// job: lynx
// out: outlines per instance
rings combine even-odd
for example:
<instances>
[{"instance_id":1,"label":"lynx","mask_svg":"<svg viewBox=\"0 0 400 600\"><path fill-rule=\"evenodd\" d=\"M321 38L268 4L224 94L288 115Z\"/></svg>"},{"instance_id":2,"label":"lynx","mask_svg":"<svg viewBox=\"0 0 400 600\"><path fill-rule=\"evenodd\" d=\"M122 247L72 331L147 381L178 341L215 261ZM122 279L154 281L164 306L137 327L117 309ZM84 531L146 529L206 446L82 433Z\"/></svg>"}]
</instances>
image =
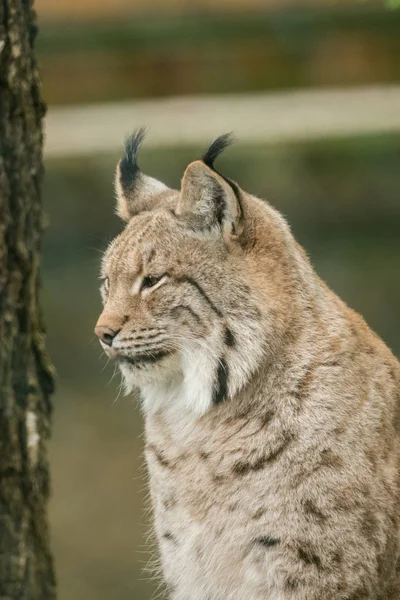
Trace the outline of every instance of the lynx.
<instances>
[{"instance_id":1,"label":"lynx","mask_svg":"<svg viewBox=\"0 0 400 600\"><path fill-rule=\"evenodd\" d=\"M400 537L399 532L400 434L399 363L383 342L318 277L283 217L269 204L249 194L214 168L214 160L230 142L228 134L217 139L201 159L188 164L178 192L139 171L136 157L144 136L141 129L127 141L125 157L118 164L116 174L117 212L127 225L106 250L101 269L101 291L104 309L94 329L106 354L116 361L122 373L127 393L139 389L145 418L146 450L155 530L168 597L174 600L392 600L400 599Z\"/></svg>"}]
</instances>

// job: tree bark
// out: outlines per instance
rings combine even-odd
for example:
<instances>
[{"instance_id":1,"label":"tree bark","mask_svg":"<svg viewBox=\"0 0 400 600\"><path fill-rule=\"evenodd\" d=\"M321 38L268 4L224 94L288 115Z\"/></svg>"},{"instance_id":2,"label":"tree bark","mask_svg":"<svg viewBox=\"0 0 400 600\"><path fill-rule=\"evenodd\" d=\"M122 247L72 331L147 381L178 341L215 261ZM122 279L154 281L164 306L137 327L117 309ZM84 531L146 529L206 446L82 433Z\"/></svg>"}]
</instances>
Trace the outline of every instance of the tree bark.
<instances>
[{"instance_id":1,"label":"tree bark","mask_svg":"<svg viewBox=\"0 0 400 600\"><path fill-rule=\"evenodd\" d=\"M46 447L50 432L51 403L50 396L53 390L52 368L44 348L44 332L38 299L39 285L40 250L43 225L43 218L40 194L43 171L42 158L42 119L46 108L41 100L38 73L33 51L33 43L36 33L35 16L30 0L0 0L0 600L47 600L55 598L55 581L50 551L47 518L47 504L49 493L49 474Z\"/></svg>"}]
</instances>

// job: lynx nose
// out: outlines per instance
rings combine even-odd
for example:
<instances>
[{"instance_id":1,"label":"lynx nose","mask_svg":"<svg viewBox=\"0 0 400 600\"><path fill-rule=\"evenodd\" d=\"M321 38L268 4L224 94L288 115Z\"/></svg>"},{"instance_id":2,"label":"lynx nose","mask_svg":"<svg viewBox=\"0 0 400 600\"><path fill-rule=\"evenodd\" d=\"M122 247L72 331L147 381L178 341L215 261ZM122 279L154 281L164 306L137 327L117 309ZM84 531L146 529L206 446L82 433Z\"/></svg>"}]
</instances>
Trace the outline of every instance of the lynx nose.
<instances>
[{"instance_id":1,"label":"lynx nose","mask_svg":"<svg viewBox=\"0 0 400 600\"><path fill-rule=\"evenodd\" d=\"M95 333L103 343L111 347L112 345L113 340L120 330L116 331L107 326L103 325L99 325L95 327Z\"/></svg>"}]
</instances>

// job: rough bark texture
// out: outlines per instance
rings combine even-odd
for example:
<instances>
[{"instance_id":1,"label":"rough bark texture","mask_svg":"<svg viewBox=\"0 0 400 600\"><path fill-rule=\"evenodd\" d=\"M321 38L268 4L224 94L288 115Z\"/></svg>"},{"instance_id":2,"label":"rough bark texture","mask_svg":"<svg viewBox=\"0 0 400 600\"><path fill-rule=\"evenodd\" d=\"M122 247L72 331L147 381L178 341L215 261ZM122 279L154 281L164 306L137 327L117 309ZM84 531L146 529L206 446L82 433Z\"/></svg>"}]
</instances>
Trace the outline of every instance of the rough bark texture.
<instances>
[{"instance_id":1,"label":"rough bark texture","mask_svg":"<svg viewBox=\"0 0 400 600\"><path fill-rule=\"evenodd\" d=\"M40 250L43 222L40 192L43 169L42 162L42 120L45 110L40 97L38 73L33 53L33 41L36 33L35 16L30 2L25 0L0 0L0 600L45 600L55 598L55 582L50 552L46 511L49 492L49 475L46 454L46 443L49 437L51 408L49 398L53 388L52 370L44 349L43 327L38 303Z\"/></svg>"}]
</instances>

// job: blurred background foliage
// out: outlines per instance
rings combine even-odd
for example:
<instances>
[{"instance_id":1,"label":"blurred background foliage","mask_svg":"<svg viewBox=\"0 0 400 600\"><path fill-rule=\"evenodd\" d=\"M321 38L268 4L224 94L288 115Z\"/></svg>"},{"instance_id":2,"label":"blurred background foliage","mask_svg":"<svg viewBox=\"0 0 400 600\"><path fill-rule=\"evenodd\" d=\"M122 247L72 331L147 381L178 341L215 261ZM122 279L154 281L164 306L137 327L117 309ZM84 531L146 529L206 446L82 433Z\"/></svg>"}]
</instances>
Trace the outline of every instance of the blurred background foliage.
<instances>
[{"instance_id":1,"label":"blurred background foliage","mask_svg":"<svg viewBox=\"0 0 400 600\"><path fill-rule=\"evenodd\" d=\"M317 86L349 85L379 82L391 83L400 81L400 11L383 10L358 1L348 6L342 4L326 7L288 7L277 10L243 11L228 13L204 11L189 11L184 14L138 16L121 20L113 13L107 21L59 22L43 27L38 43L39 57L41 61L44 94L50 103L93 102L140 97L208 93L242 92Z\"/></svg>"},{"instance_id":2,"label":"blurred background foliage","mask_svg":"<svg viewBox=\"0 0 400 600\"><path fill-rule=\"evenodd\" d=\"M340 0L220 0L219 4L205 1L155 0L150 4L142 0L36 0L41 25L38 46L44 96L51 112L56 105L84 104L183 95L217 94L400 83L400 11L384 9L384 2ZM61 600L150 600L158 587L145 570L149 555L146 478L142 457L142 420L136 400L119 396L119 377L105 360L92 332L100 309L97 275L102 250L122 226L114 215L113 172L119 156L111 152L53 158L47 155L44 198L48 224L44 246L43 295L49 346L58 374L51 453L53 486L51 509L52 532ZM364 317L398 355L400 351L400 279L398 273L400 198L400 134L387 134L279 144L237 142L220 160L219 167L245 189L266 198L286 215L298 240L304 245L322 278ZM167 147L144 147L140 159L144 171L177 188L187 163L201 155L203 146Z\"/></svg>"}]
</instances>

